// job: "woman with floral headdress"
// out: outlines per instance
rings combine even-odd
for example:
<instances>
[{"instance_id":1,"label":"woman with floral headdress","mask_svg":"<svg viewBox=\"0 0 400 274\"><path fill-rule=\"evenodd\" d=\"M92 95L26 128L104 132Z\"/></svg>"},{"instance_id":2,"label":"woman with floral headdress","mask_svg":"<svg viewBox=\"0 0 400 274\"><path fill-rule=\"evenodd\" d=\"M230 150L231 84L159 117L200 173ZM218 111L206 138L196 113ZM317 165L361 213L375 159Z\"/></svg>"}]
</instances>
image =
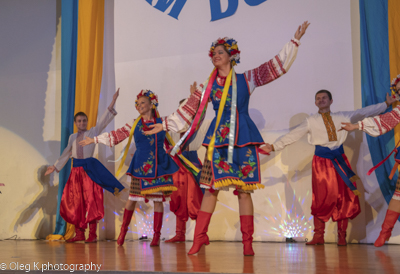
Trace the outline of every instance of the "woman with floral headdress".
<instances>
[{"instance_id":1,"label":"woman with floral headdress","mask_svg":"<svg viewBox=\"0 0 400 274\"><path fill-rule=\"evenodd\" d=\"M218 191L234 188L234 194L238 195L241 229L244 247L244 255L255 255L252 246L252 235L254 231L253 204L250 194L255 190L262 187L260 175L260 167L258 155L260 145L264 144L262 137L248 113L249 98L255 88L266 84L278 78L287 72L296 57L300 39L304 34L309 24L305 21L297 30L294 36L274 58L255 69L249 70L242 74L236 74L233 67L240 62L240 52L236 41L231 38L221 38L212 43L209 54L215 67L208 80L190 96L202 98L197 111L191 119L183 119L178 111L165 119L162 125L154 125L147 134L157 133L161 130L168 131L177 131L189 128L185 135L172 151L172 155L189 143L202 122L208 101L212 102L216 115L210 126L203 143L207 148L206 158L203 165L200 182L202 187L206 189L196 223L193 246L188 254L194 254L198 252L203 244L208 245L209 241L206 234L211 217L216 205Z\"/></svg>"},{"instance_id":2,"label":"woman with floral headdress","mask_svg":"<svg viewBox=\"0 0 400 274\"><path fill-rule=\"evenodd\" d=\"M125 158L129 148L130 141L133 135L136 147L136 150L126 174L132 177L129 198L125 206L121 231L117 241L118 245L123 245L124 241L135 207L137 201L143 201L147 202L151 199L154 203L154 236L150 246L159 246L163 216L163 202L170 200L170 196L176 189L173 183L172 176L178 170L178 166L166 152L163 147L167 133L163 132L153 135L146 135L142 132L147 129L151 125L162 122L157 110L158 102L157 96L151 90L142 90L137 96L135 103L140 116L123 127L109 133L102 134L93 138L87 138L79 144L86 145L93 143L100 143L112 147L129 137L129 141L125 151ZM125 159L123 159L116 176L117 177Z\"/></svg>"},{"instance_id":3,"label":"woman with floral headdress","mask_svg":"<svg viewBox=\"0 0 400 274\"><path fill-rule=\"evenodd\" d=\"M394 129L400 122L400 104L398 104L392 111L373 117L366 118L356 124L347 123L343 123L342 129L348 131L357 130L361 130L371 136L376 137L384 134ZM397 180L395 191L389 203L388 209L386 213L385 219L382 225L382 229L377 239L374 244L376 247L380 247L384 245L386 240L387 242L391 236L392 230L396 222L400 216L400 175ZM392 80L391 86L392 92L398 100L400 96L400 74ZM400 153L398 153L400 147L396 147L392 152L396 152L395 157L395 164L389 177L390 181L392 179L400 163ZM368 176L385 161L389 158L387 158L371 169L368 173Z\"/></svg>"}]
</instances>

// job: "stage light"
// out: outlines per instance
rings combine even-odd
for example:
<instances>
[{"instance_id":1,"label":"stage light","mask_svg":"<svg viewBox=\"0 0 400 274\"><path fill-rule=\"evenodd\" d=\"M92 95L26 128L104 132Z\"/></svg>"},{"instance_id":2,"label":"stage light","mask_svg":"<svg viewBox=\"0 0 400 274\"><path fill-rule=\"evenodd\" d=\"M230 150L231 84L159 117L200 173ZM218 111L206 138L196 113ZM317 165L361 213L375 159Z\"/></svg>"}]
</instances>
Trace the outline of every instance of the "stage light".
<instances>
[{"instance_id":1,"label":"stage light","mask_svg":"<svg viewBox=\"0 0 400 274\"><path fill-rule=\"evenodd\" d=\"M141 240L147 240L148 238L146 234L144 234L138 239Z\"/></svg>"},{"instance_id":2,"label":"stage light","mask_svg":"<svg viewBox=\"0 0 400 274\"><path fill-rule=\"evenodd\" d=\"M286 238L286 243L296 243L296 240L292 238Z\"/></svg>"},{"instance_id":3,"label":"stage light","mask_svg":"<svg viewBox=\"0 0 400 274\"><path fill-rule=\"evenodd\" d=\"M311 223L312 219L312 215L308 220L304 213L300 204L295 205L300 202L304 203L306 197L302 198L303 197L296 197L293 192L292 204L287 205L286 202L282 201L278 192L277 195L280 201L281 212L277 212L276 215L264 216L265 219L271 222L271 227L267 230L263 231L268 235L272 234L277 236L284 237L288 243L295 242L294 238L302 238L306 235L307 231L312 229ZM266 201L270 201L269 197L266 197ZM306 196L310 193L308 191Z\"/></svg>"}]
</instances>

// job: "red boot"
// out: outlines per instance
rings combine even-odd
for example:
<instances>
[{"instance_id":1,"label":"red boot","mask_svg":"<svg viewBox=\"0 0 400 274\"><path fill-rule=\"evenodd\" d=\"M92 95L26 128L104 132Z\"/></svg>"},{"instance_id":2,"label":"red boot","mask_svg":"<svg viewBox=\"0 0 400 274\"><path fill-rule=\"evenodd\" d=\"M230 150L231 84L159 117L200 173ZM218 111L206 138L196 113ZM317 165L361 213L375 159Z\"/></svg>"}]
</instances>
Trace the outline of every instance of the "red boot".
<instances>
[{"instance_id":1,"label":"red boot","mask_svg":"<svg viewBox=\"0 0 400 274\"><path fill-rule=\"evenodd\" d=\"M97 242L97 233L96 235L97 229L97 221L91 221L89 224L89 236L86 240L85 243L93 243Z\"/></svg>"},{"instance_id":2,"label":"red boot","mask_svg":"<svg viewBox=\"0 0 400 274\"><path fill-rule=\"evenodd\" d=\"M344 220L337 221L338 233L338 241L337 245L340 246L345 246L347 245L346 238L346 232L348 224L348 219L342 219Z\"/></svg>"},{"instance_id":3,"label":"red boot","mask_svg":"<svg viewBox=\"0 0 400 274\"><path fill-rule=\"evenodd\" d=\"M242 242L244 246L244 249L243 254L246 256L254 256L254 252L252 248L252 242L253 238L252 236L254 232L254 216L252 215L241 215L240 218L242 237Z\"/></svg>"},{"instance_id":4,"label":"red boot","mask_svg":"<svg viewBox=\"0 0 400 274\"><path fill-rule=\"evenodd\" d=\"M85 228L79 228L75 227L75 237L72 238L66 241L66 242L70 243L80 241L85 241Z\"/></svg>"},{"instance_id":5,"label":"red boot","mask_svg":"<svg viewBox=\"0 0 400 274\"><path fill-rule=\"evenodd\" d=\"M167 243L180 242L184 242L185 240L186 226L186 222L181 220L177 217L176 218L176 235L172 238L170 240L164 241Z\"/></svg>"},{"instance_id":6,"label":"red boot","mask_svg":"<svg viewBox=\"0 0 400 274\"><path fill-rule=\"evenodd\" d=\"M163 219L163 212L154 212L154 220L153 224L154 232L152 243L151 241L150 246L159 246L160 241L161 231Z\"/></svg>"},{"instance_id":7,"label":"red boot","mask_svg":"<svg viewBox=\"0 0 400 274\"><path fill-rule=\"evenodd\" d=\"M313 245L324 244L324 238L325 222L315 216L314 217L314 235L312 241L306 243L306 245Z\"/></svg>"},{"instance_id":8,"label":"red boot","mask_svg":"<svg viewBox=\"0 0 400 274\"><path fill-rule=\"evenodd\" d=\"M198 253L203 244L208 245L209 245L209 239L207 235L208 227L212 214L207 212L200 211L199 210L198 215L196 222L195 230L194 234L194 238L192 247L188 253L188 255L190 255Z\"/></svg>"},{"instance_id":9,"label":"red boot","mask_svg":"<svg viewBox=\"0 0 400 274\"><path fill-rule=\"evenodd\" d=\"M391 233L394 226L396 222L400 215L400 213L388 209L386 215L385 219L382 225L382 229L379 236L375 242L374 244L376 247L380 247L384 245L386 240L387 242L391 236Z\"/></svg>"},{"instance_id":10,"label":"red boot","mask_svg":"<svg viewBox=\"0 0 400 274\"><path fill-rule=\"evenodd\" d=\"M124 244L125 237L128 230L128 227L131 221L134 210L129 210L125 209L124 211L123 220L123 224L122 222L120 233L117 242L118 245L121 246Z\"/></svg>"},{"instance_id":11,"label":"red boot","mask_svg":"<svg viewBox=\"0 0 400 274\"><path fill-rule=\"evenodd\" d=\"M97 241L97 233L96 235L97 229L97 222L96 220L89 223L89 236L87 240L84 242L89 243L96 243Z\"/></svg>"}]
</instances>

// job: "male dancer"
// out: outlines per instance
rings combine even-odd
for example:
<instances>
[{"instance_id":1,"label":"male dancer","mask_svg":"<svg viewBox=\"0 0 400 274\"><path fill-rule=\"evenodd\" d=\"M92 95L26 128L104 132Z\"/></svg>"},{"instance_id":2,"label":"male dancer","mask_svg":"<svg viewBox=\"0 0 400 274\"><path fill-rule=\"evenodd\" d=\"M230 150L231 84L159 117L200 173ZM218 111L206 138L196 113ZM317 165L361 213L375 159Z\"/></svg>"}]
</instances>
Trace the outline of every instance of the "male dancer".
<instances>
[{"instance_id":1,"label":"male dancer","mask_svg":"<svg viewBox=\"0 0 400 274\"><path fill-rule=\"evenodd\" d=\"M329 108L333 102L332 96L330 92L326 90L319 90L315 96L315 104L319 109L318 113L309 117L297 127L281 138L272 145L269 144L263 149L268 152L273 151L278 151L298 140L307 133L308 135L308 142L316 147L315 153L312 164L312 185L313 197L311 209L311 213L314 217L314 235L312 241L305 244L309 245L324 244L324 236L325 224L332 216L332 220L338 223L338 245L343 246L347 245L346 238L346 231L349 219L355 218L361 211L358 197L359 193L356 188L355 181L358 177L352 170L343 149L343 144L347 136L347 131L336 131L341 128L341 122L356 122L370 116L374 116L382 112L396 100L388 95L385 102L370 106L354 111L338 112L332 113Z\"/></svg>"},{"instance_id":2,"label":"male dancer","mask_svg":"<svg viewBox=\"0 0 400 274\"><path fill-rule=\"evenodd\" d=\"M173 157L179 167L179 171L173 175L174 185L179 189L171 194L170 209L176 216L176 235L172 238L164 242L168 243L185 241L186 223L189 218L196 221L198 212L200 209L203 193L199 186L200 175L200 171L198 176L194 176L180 161L177 155ZM191 142L185 151L182 151L183 156L201 171L202 164L197 155L197 150L201 147L202 142L210 124L211 123L205 121L198 130L196 138ZM170 132L173 139L176 143L182 137L181 134ZM186 100L180 100L180 106L184 101Z\"/></svg>"},{"instance_id":3,"label":"male dancer","mask_svg":"<svg viewBox=\"0 0 400 274\"><path fill-rule=\"evenodd\" d=\"M93 137L99 135L112 120L117 113L114 109L115 103L119 95L119 88L114 95L113 99L108 108L102 116L95 127L87 130L88 117L84 112L78 112L74 117L74 123L78 129L78 132L70 135L68 144L59 158L54 165L47 168L45 175L50 174L55 171L59 172L68 161L69 158L73 158L73 167L63 192L60 208L60 214L63 219L69 223L75 225L76 236L66 242L84 241L90 243L97 242L97 221L103 218L104 214L103 197L103 191L102 187L115 194L124 189L124 188L114 176L96 159L92 158L95 149L95 145L91 145L84 147L78 144L85 137ZM85 230L89 222L90 233L88 239L85 241Z\"/></svg>"}]
</instances>

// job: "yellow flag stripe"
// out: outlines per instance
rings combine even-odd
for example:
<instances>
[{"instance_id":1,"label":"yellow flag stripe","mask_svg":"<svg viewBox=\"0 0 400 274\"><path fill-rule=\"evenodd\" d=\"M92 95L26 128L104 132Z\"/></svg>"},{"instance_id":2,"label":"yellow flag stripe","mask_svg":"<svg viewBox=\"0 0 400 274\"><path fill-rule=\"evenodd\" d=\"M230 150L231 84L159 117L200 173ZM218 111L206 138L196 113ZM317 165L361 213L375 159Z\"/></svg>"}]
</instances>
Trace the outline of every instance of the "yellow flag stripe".
<instances>
[{"instance_id":1,"label":"yellow flag stripe","mask_svg":"<svg viewBox=\"0 0 400 274\"><path fill-rule=\"evenodd\" d=\"M104 15L104 0L86 0L84 1L79 1L78 8L78 26L77 49L76 80L75 112L83 111L88 117L88 129L96 125L99 98L100 94L102 78L103 60ZM74 125L74 133L78 130Z\"/></svg>"}]
</instances>

